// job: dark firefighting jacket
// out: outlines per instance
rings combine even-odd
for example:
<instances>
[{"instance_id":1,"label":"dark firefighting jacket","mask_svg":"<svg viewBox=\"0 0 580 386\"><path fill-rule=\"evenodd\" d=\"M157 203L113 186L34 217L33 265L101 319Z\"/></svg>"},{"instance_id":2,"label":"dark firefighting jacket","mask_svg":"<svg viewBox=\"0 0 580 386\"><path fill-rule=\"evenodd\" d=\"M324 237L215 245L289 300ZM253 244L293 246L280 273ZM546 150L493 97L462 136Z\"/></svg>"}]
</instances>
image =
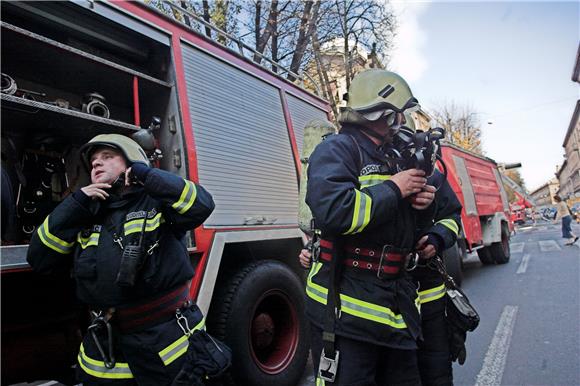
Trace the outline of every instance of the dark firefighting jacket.
<instances>
[{"instance_id":1,"label":"dark firefighting jacket","mask_svg":"<svg viewBox=\"0 0 580 386\"><path fill-rule=\"evenodd\" d=\"M417 239L425 235L432 237L437 250L437 254L441 256L443 251L453 246L460 232L461 214L462 207L451 187L443 174L437 170L428 180L428 184L438 187L432 207L433 213L432 217L423 217L418 224ZM436 270L421 265L411 272L413 277L417 282L419 291L419 302L421 306L421 313L423 318L429 318L432 313L444 311L445 305L444 299L445 291L444 281Z\"/></svg>"},{"instance_id":2,"label":"dark firefighting jacket","mask_svg":"<svg viewBox=\"0 0 580 386\"><path fill-rule=\"evenodd\" d=\"M318 146L310 157L308 172L308 186L306 200L314 215L316 227L321 230L322 239L342 237L346 245L381 251L385 244L410 253L415 244L417 226L422 217L431 218L434 209L430 207L422 211L414 210L408 200L402 198L399 188L389 179L395 172L394 166L389 164L383 149L379 148L358 129L345 127L339 135L329 137ZM360 270L344 269L338 287L340 293L341 315L336 321L336 334L393 348L414 349L420 336L420 322L416 284L403 270L399 277L392 279L379 278L373 274L363 275ZM307 281L307 314L313 323L323 328L326 315L325 307L330 279L330 264L318 261L313 263Z\"/></svg>"},{"instance_id":3,"label":"dark firefighting jacket","mask_svg":"<svg viewBox=\"0 0 580 386\"><path fill-rule=\"evenodd\" d=\"M72 269L76 284L78 298L94 310L104 310L129 304L141 303L185 284L191 279L194 273L187 250L185 240L186 232L200 225L212 212L214 205L211 195L202 187L163 170L149 168L142 164L133 164L133 173L143 185L133 185L120 195L112 193L106 201L92 200L80 190L66 198L46 219L38 228L30 243L27 260L36 272L47 273ZM166 384L160 374L165 374L165 370L155 367L173 364L187 350L187 338L174 319L149 329L138 337L134 334L121 335L117 340L121 347L116 353L119 359L114 369L107 369L90 339L85 338L79 354L79 364L86 373L96 378L115 379L141 378L139 384ZM133 287L121 287L116 281L124 246L138 242L143 228L144 234L142 243L145 259ZM201 328L204 320L198 308L187 312L190 328ZM150 359L147 353L153 349L159 350Z\"/></svg>"}]
</instances>

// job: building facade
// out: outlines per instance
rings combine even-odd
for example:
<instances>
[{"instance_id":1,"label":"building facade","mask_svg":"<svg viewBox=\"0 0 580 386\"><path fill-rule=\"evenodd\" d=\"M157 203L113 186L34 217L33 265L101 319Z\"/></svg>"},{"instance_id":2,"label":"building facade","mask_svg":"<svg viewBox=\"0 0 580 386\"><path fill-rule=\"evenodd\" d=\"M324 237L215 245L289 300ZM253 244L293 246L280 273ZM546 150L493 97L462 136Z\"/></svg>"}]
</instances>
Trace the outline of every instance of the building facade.
<instances>
[{"instance_id":1,"label":"building facade","mask_svg":"<svg viewBox=\"0 0 580 386\"><path fill-rule=\"evenodd\" d=\"M560 184L560 188L558 194L563 198L568 201L568 204L573 204L580 201L580 100L578 100L571 118L564 140L563 145L565 153L564 158L564 162L556 174ZM580 83L580 46L579 44L574 68L571 79L576 83Z\"/></svg>"},{"instance_id":2,"label":"building facade","mask_svg":"<svg viewBox=\"0 0 580 386\"><path fill-rule=\"evenodd\" d=\"M553 197L557 194L560 187L559 180L556 178L552 178L552 179L530 193L530 195L534 201L537 208L541 208L557 204Z\"/></svg>"}]
</instances>

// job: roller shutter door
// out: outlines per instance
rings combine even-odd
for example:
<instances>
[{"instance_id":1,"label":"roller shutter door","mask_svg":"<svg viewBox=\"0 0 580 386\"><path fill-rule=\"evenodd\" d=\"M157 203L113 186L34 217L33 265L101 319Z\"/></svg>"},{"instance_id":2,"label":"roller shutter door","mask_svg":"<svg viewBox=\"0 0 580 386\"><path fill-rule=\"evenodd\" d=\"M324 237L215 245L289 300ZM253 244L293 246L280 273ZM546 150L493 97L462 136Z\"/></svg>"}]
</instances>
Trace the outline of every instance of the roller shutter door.
<instances>
[{"instance_id":1,"label":"roller shutter door","mask_svg":"<svg viewBox=\"0 0 580 386\"><path fill-rule=\"evenodd\" d=\"M294 131L298 148L299 154L302 154L303 136L304 126L313 119L328 120L326 112L292 95L287 95L287 101Z\"/></svg>"},{"instance_id":2,"label":"roller shutter door","mask_svg":"<svg viewBox=\"0 0 580 386\"><path fill-rule=\"evenodd\" d=\"M278 89L239 69L187 44L182 44L183 58L190 112L196 147L200 182L214 197L216 208L205 224L209 226L232 226L248 224L296 224L298 192L296 171Z\"/></svg>"}]
</instances>

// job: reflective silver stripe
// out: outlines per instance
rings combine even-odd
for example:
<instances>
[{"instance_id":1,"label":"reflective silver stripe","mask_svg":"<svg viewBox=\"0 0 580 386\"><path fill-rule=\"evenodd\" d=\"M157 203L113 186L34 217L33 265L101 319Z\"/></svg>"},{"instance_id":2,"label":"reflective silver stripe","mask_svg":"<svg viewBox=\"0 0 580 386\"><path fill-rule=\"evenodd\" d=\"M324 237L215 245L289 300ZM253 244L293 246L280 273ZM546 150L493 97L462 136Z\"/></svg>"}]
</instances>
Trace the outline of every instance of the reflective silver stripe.
<instances>
[{"instance_id":1,"label":"reflective silver stripe","mask_svg":"<svg viewBox=\"0 0 580 386\"><path fill-rule=\"evenodd\" d=\"M195 201L197 192L196 187L194 183L190 181L185 180L185 186L182 192L179 200L172 205L172 209L173 207L178 213L183 214L192 206Z\"/></svg>"},{"instance_id":2,"label":"reflective silver stripe","mask_svg":"<svg viewBox=\"0 0 580 386\"><path fill-rule=\"evenodd\" d=\"M364 230L370 221L370 215L372 203L372 200L370 196L355 189L355 204L353 210L353 217L352 221L351 226L344 234L349 234L358 233Z\"/></svg>"},{"instance_id":3,"label":"reflective silver stripe","mask_svg":"<svg viewBox=\"0 0 580 386\"><path fill-rule=\"evenodd\" d=\"M77 240L79 243L82 249L85 249L90 246L98 246L99 239L100 237L100 233L96 233L96 232L89 234L91 235L87 238L81 237L81 232L79 232L77 236Z\"/></svg>"},{"instance_id":4,"label":"reflective silver stripe","mask_svg":"<svg viewBox=\"0 0 580 386\"><path fill-rule=\"evenodd\" d=\"M341 306L342 312L365 319L388 325L394 328L403 329L407 327L402 315L393 313L393 311L386 307L374 304L354 298L344 294L340 294ZM326 305L327 301L327 296L328 290L322 286L313 282L312 277L320 270L322 263L316 263L308 277L306 291L308 296L312 299L318 302Z\"/></svg>"},{"instance_id":5,"label":"reflective silver stripe","mask_svg":"<svg viewBox=\"0 0 580 386\"><path fill-rule=\"evenodd\" d=\"M446 227L452 231L456 235L458 235L459 229L458 225L457 224L454 220L450 219L443 219L438 221L434 224L440 224Z\"/></svg>"},{"instance_id":6,"label":"reflective silver stripe","mask_svg":"<svg viewBox=\"0 0 580 386\"><path fill-rule=\"evenodd\" d=\"M129 379L134 377L127 363L118 362L112 369L108 369L103 362L93 359L87 356L84 351L84 346L81 344L80 350L78 356L78 361L80 366L86 373L98 378L115 379Z\"/></svg>"},{"instance_id":7,"label":"reflective silver stripe","mask_svg":"<svg viewBox=\"0 0 580 386\"><path fill-rule=\"evenodd\" d=\"M165 365L167 366L184 354L185 354L189 345L189 340L187 335L183 335L160 352L158 354L162 360ZM205 318L203 318L197 325L190 330L190 333L201 329L205 329Z\"/></svg>"},{"instance_id":8,"label":"reflective silver stripe","mask_svg":"<svg viewBox=\"0 0 580 386\"><path fill-rule=\"evenodd\" d=\"M52 234L49 230L49 217L47 217L43 223L38 229L37 233L42 243L49 248L59 253L64 254L68 254L72 252L74 244L74 242L69 243L63 240Z\"/></svg>"},{"instance_id":9,"label":"reflective silver stripe","mask_svg":"<svg viewBox=\"0 0 580 386\"><path fill-rule=\"evenodd\" d=\"M124 224L124 234L126 235L138 232L140 232L143 226L144 219L133 220L128 222ZM158 228L160 224L164 222L164 218L162 217L162 213L159 213L151 219L147 219L147 223L145 229L146 232L150 232Z\"/></svg>"},{"instance_id":10,"label":"reflective silver stripe","mask_svg":"<svg viewBox=\"0 0 580 386\"><path fill-rule=\"evenodd\" d=\"M419 295L419 300L421 304L422 304L442 298L445 294L446 292L445 285L443 284L441 285L424 291L420 291L418 295Z\"/></svg>"},{"instance_id":11,"label":"reflective silver stripe","mask_svg":"<svg viewBox=\"0 0 580 386\"><path fill-rule=\"evenodd\" d=\"M372 174L368 175L362 176L359 177L360 189L380 184L381 183L390 179L393 176L389 175Z\"/></svg>"}]
</instances>

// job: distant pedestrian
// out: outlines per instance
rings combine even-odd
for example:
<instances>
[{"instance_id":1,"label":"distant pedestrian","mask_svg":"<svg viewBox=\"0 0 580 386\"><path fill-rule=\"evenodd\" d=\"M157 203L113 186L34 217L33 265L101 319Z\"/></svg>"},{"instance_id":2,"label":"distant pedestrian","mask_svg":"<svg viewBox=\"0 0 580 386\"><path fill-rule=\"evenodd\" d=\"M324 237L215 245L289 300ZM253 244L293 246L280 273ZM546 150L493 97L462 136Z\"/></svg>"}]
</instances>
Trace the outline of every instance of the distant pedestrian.
<instances>
[{"instance_id":1,"label":"distant pedestrian","mask_svg":"<svg viewBox=\"0 0 580 386\"><path fill-rule=\"evenodd\" d=\"M568 240L564 245L572 245L577 241L579 237L573 234L571 228L572 216L569 208L565 201L562 200L560 196L556 195L554 197L557 203L557 211L556 216L554 221L561 219L562 221L562 237Z\"/></svg>"}]
</instances>

